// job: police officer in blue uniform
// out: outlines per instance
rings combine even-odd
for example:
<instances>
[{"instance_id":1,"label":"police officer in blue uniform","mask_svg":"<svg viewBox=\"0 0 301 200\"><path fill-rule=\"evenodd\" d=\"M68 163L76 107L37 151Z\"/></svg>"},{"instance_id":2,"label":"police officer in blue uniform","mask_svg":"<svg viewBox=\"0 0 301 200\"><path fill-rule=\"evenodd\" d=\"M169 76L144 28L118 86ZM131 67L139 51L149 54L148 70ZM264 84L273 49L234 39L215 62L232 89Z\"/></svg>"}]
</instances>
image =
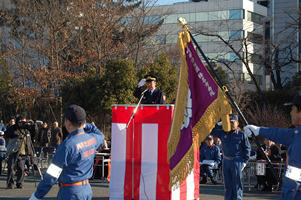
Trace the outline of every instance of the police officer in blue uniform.
<instances>
[{"instance_id":1,"label":"police officer in blue uniform","mask_svg":"<svg viewBox=\"0 0 301 200\"><path fill-rule=\"evenodd\" d=\"M103 142L104 136L96 127L90 124L86 124L86 114L84 109L76 105L70 105L65 113L65 119L64 123L69 134L65 140L59 145L56 153L53 158L52 162L43 177L43 179L39 184L36 191L31 196L30 200L38 200L43 198L48 192L54 184L58 183L60 188L57 197L58 200L92 200L92 190L88 180L92 177L94 159L96 151Z\"/></svg>"},{"instance_id":2,"label":"police officer in blue uniform","mask_svg":"<svg viewBox=\"0 0 301 200\"><path fill-rule=\"evenodd\" d=\"M258 135L275 142L275 143L282 144L288 147L288 164L282 183L282 187L281 200L300 200L301 198L301 145L301 92L295 96L290 104L292 106L290 114L291 118L291 124L296 128L273 128L259 127L252 125L248 125L244 127L245 134L252 137L252 131L257 137Z\"/></svg>"},{"instance_id":3,"label":"police officer in blue uniform","mask_svg":"<svg viewBox=\"0 0 301 200\"><path fill-rule=\"evenodd\" d=\"M200 183L203 184L204 184L207 182L207 178L208 176L213 184L217 184L217 181L214 179L213 168L217 168L221 161L220 149L213 143L213 138L210 134L206 139L206 144L203 145L200 151L200 162L202 163L201 167L201 171L200 171L202 179Z\"/></svg>"},{"instance_id":4,"label":"police officer in blue uniform","mask_svg":"<svg viewBox=\"0 0 301 200\"><path fill-rule=\"evenodd\" d=\"M224 200L239 200L243 199L243 191L242 172L248 161L250 157L251 147L248 138L239 128L238 115L230 115L231 127L231 132L225 132L219 127L214 128L211 134L216 137L220 138L222 142L223 158L223 172L224 176L225 196Z\"/></svg>"},{"instance_id":5,"label":"police officer in blue uniform","mask_svg":"<svg viewBox=\"0 0 301 200\"><path fill-rule=\"evenodd\" d=\"M157 88L156 87L156 80L157 80L154 76L148 75L138 83L138 87L136 88L134 92L134 96L139 99L143 93L144 91L144 95L143 98L141 102L143 104L165 104L166 98L162 91ZM146 83L147 90L143 87Z\"/></svg>"}]
</instances>

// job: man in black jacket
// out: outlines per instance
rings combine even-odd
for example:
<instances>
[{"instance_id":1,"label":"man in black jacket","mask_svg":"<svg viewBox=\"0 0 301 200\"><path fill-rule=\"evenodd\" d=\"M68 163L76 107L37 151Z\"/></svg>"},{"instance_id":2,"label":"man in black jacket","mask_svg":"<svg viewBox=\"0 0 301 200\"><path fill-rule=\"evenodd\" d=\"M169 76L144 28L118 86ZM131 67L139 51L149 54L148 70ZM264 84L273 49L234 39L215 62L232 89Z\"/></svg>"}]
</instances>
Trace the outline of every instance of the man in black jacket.
<instances>
[{"instance_id":1,"label":"man in black jacket","mask_svg":"<svg viewBox=\"0 0 301 200\"><path fill-rule=\"evenodd\" d=\"M29 127L26 123L26 118L21 116L19 116L16 120L16 124L12 125L8 129L5 133L6 134L8 139L9 139L7 148L8 154L8 159L7 163L8 163L7 186L8 189L13 189L14 182L13 178L15 165L16 165L16 177L17 175L16 186L17 188L21 188L23 187L24 175L25 161L27 156L29 155L33 155L32 148L32 146L30 136Z\"/></svg>"},{"instance_id":2,"label":"man in black jacket","mask_svg":"<svg viewBox=\"0 0 301 200\"><path fill-rule=\"evenodd\" d=\"M157 88L156 87L156 83L157 79L154 76L148 75L138 83L138 87L136 88L134 92L134 96L139 99L140 99L144 91L144 95L143 98L141 102L143 104L165 104L166 98L162 91ZM145 91L145 88L143 86L146 84L147 89Z\"/></svg>"}]
</instances>

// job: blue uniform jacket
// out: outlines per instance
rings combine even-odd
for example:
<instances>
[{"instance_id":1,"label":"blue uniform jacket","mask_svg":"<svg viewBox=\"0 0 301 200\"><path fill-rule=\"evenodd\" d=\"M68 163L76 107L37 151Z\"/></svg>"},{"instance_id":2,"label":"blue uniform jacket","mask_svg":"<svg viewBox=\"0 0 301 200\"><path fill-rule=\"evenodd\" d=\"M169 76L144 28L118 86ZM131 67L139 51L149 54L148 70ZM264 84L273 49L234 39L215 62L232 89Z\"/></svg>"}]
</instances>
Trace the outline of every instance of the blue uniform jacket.
<instances>
[{"instance_id":1,"label":"blue uniform jacket","mask_svg":"<svg viewBox=\"0 0 301 200\"><path fill-rule=\"evenodd\" d=\"M218 147L214 145L211 147L210 147L206 144L201 148L200 155L200 161L207 160L214 160L218 165L221 161L221 158L220 151Z\"/></svg>"},{"instance_id":2,"label":"blue uniform jacket","mask_svg":"<svg viewBox=\"0 0 301 200\"><path fill-rule=\"evenodd\" d=\"M245 163L249 160L250 156L251 148L249 141L247 137L244 133L240 131L236 131L224 132L222 128L220 127L215 127L210 134L221 139L222 143L222 145L223 155L227 157L233 158L233 160L238 161L245 162Z\"/></svg>"},{"instance_id":3,"label":"blue uniform jacket","mask_svg":"<svg viewBox=\"0 0 301 200\"><path fill-rule=\"evenodd\" d=\"M301 155L300 157L301 150L301 144L300 146L301 138L301 126L297 126L297 127L293 129L291 128L260 128L259 135L270 140L275 142L276 143L285 145L288 149L288 165L301 169ZM296 181L294 181L284 176L283 181L283 185L284 189L290 190L291 189L296 189L297 185Z\"/></svg>"},{"instance_id":4,"label":"blue uniform jacket","mask_svg":"<svg viewBox=\"0 0 301 200\"><path fill-rule=\"evenodd\" d=\"M44 174L43 179L39 184L35 193L35 198L41 199L48 193L52 186L58 182L60 183L69 184L89 179L92 177L93 171L93 167L94 159L96 151L103 142L104 137L101 131L94 126L90 124L86 124L85 129L79 129L69 134L67 138L59 146L53 158L52 163L56 166L62 169L62 171L58 178L51 176L48 171Z\"/></svg>"}]
</instances>

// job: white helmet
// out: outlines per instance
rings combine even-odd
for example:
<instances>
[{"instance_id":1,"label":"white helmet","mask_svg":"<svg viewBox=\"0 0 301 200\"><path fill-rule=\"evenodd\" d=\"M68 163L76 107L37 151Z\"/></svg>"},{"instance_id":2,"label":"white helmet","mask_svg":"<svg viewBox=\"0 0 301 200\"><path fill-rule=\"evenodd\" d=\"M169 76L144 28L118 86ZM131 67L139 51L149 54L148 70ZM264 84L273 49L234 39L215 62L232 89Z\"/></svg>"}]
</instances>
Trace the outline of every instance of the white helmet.
<instances>
[{"instance_id":1,"label":"white helmet","mask_svg":"<svg viewBox=\"0 0 301 200\"><path fill-rule=\"evenodd\" d=\"M3 136L4 134L4 132L2 131L0 131L0 136Z\"/></svg>"}]
</instances>

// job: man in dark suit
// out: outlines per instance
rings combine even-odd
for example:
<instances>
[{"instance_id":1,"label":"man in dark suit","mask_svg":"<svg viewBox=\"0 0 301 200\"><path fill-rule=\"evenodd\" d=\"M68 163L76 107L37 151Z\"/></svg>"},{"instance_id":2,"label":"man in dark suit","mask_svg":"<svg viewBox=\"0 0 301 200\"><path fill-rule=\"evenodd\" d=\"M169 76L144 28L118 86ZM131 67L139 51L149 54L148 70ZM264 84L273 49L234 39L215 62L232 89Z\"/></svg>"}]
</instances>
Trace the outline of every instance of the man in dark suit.
<instances>
[{"instance_id":1,"label":"man in dark suit","mask_svg":"<svg viewBox=\"0 0 301 200\"><path fill-rule=\"evenodd\" d=\"M157 80L154 76L148 75L138 83L138 87L136 88L134 92L134 96L139 99L140 99L144 91L144 95L141 102L143 104L165 104L166 97L163 93L162 91L157 88L156 87L156 80ZM144 85L146 85L146 89L147 88L145 91Z\"/></svg>"}]
</instances>

